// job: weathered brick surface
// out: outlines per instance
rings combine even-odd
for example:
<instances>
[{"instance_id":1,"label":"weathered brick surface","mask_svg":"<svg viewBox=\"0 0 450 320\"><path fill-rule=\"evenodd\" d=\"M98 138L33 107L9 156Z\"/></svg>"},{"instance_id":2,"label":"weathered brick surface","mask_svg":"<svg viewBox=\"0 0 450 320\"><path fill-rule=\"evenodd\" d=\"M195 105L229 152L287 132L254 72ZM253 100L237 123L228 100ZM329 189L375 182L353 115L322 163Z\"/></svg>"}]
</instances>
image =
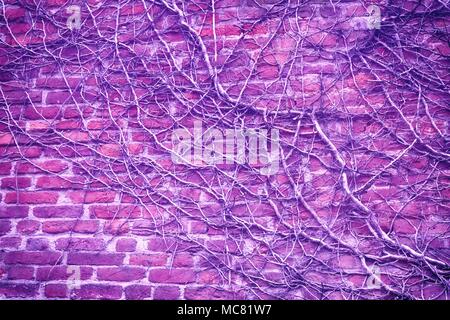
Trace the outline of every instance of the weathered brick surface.
<instances>
[{"instance_id":1,"label":"weathered brick surface","mask_svg":"<svg viewBox=\"0 0 450 320\"><path fill-rule=\"evenodd\" d=\"M83 3L54 0L39 4L21 0L5 2L0 22L0 299L271 299L448 298L450 251L449 206L450 192L449 103L449 10L444 1L415 1L355 0L337 1L206 0L149 2L100 0ZM280 137L279 169L273 175L263 175L264 162L242 164L237 161L222 163L175 163L171 156L173 131L184 128L193 135L198 120L204 129L279 129ZM80 5L80 29L67 28L68 5ZM382 18L379 28L366 22L369 6L376 5ZM214 140L205 133L203 146L226 142L225 137Z\"/></svg>"}]
</instances>

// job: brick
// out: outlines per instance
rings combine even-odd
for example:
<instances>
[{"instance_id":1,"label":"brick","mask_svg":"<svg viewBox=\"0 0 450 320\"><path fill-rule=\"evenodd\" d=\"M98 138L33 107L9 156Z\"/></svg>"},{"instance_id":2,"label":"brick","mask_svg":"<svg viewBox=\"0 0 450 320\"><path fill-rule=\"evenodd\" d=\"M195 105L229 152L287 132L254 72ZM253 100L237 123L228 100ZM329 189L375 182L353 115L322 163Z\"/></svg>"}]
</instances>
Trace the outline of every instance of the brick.
<instances>
[{"instance_id":1,"label":"brick","mask_svg":"<svg viewBox=\"0 0 450 320\"><path fill-rule=\"evenodd\" d=\"M13 236L9 237L2 236L0 239L0 249L18 249L21 243L21 239L22 238Z\"/></svg>"},{"instance_id":2,"label":"brick","mask_svg":"<svg viewBox=\"0 0 450 320\"><path fill-rule=\"evenodd\" d=\"M76 238L73 237L69 238L61 238L57 240L55 246L56 250L67 251L100 251L105 249L105 244L103 239L90 238Z\"/></svg>"},{"instance_id":3,"label":"brick","mask_svg":"<svg viewBox=\"0 0 450 320\"><path fill-rule=\"evenodd\" d=\"M130 285L125 288L125 295L126 299L137 300L141 300L146 298L150 298L151 296L152 287L151 286L141 285Z\"/></svg>"},{"instance_id":4,"label":"brick","mask_svg":"<svg viewBox=\"0 0 450 320\"><path fill-rule=\"evenodd\" d=\"M16 228L17 232L21 233L22 234L32 234L36 233L39 229L40 227L40 223L39 221L31 220L22 220L18 222Z\"/></svg>"},{"instance_id":5,"label":"brick","mask_svg":"<svg viewBox=\"0 0 450 320\"><path fill-rule=\"evenodd\" d=\"M192 221L191 224L190 232L194 234L204 234L208 232L208 228L209 228L208 224L205 223L200 221Z\"/></svg>"},{"instance_id":6,"label":"brick","mask_svg":"<svg viewBox=\"0 0 450 320\"><path fill-rule=\"evenodd\" d=\"M12 165L11 163L0 163L0 174L3 175L9 175L11 171Z\"/></svg>"},{"instance_id":7,"label":"brick","mask_svg":"<svg viewBox=\"0 0 450 320\"><path fill-rule=\"evenodd\" d=\"M130 143L127 145L128 151L131 155L139 155L143 153L144 151L144 145L140 143Z\"/></svg>"},{"instance_id":8,"label":"brick","mask_svg":"<svg viewBox=\"0 0 450 320\"><path fill-rule=\"evenodd\" d=\"M80 116L87 117L91 116L93 114L94 110L95 109L90 106L85 106L78 108L69 106L63 109L63 116L65 119L69 119L80 118Z\"/></svg>"},{"instance_id":9,"label":"brick","mask_svg":"<svg viewBox=\"0 0 450 320\"><path fill-rule=\"evenodd\" d=\"M112 157L118 157L120 154L122 149L120 145L116 144L103 144L105 145L101 145L98 149L99 153L103 155L103 156Z\"/></svg>"},{"instance_id":10,"label":"brick","mask_svg":"<svg viewBox=\"0 0 450 320\"><path fill-rule=\"evenodd\" d=\"M4 282L0 282L0 295L4 295L7 298L32 298L37 296L38 292L39 285L37 284L16 284Z\"/></svg>"},{"instance_id":11,"label":"brick","mask_svg":"<svg viewBox=\"0 0 450 320\"><path fill-rule=\"evenodd\" d=\"M57 202L59 197L58 193L53 192L35 191L30 192L22 191L16 192L10 192L6 194L4 201L9 204L13 203L22 204L53 204Z\"/></svg>"},{"instance_id":12,"label":"brick","mask_svg":"<svg viewBox=\"0 0 450 320\"><path fill-rule=\"evenodd\" d=\"M20 206L8 205L10 206L1 205L0 208L0 218L24 218L28 216L29 207L27 206Z\"/></svg>"},{"instance_id":13,"label":"brick","mask_svg":"<svg viewBox=\"0 0 450 320\"><path fill-rule=\"evenodd\" d=\"M4 260L6 264L20 264L43 265L54 265L60 263L62 257L61 253L57 252L49 252L51 251L44 252L22 251L16 251L14 252L9 252L5 254L5 260Z\"/></svg>"},{"instance_id":14,"label":"brick","mask_svg":"<svg viewBox=\"0 0 450 320\"><path fill-rule=\"evenodd\" d=\"M69 103L69 104L73 103L72 97L70 93L70 92L65 91L61 91L59 92L50 92L47 94L46 103L49 104L58 104Z\"/></svg>"},{"instance_id":15,"label":"brick","mask_svg":"<svg viewBox=\"0 0 450 320\"><path fill-rule=\"evenodd\" d=\"M138 265L151 267L160 266L165 266L167 263L168 259L168 255L166 254L132 254L130 257L130 264L133 265Z\"/></svg>"},{"instance_id":16,"label":"brick","mask_svg":"<svg viewBox=\"0 0 450 320\"><path fill-rule=\"evenodd\" d=\"M79 233L86 233L84 234L95 233L99 228L99 222L90 220L68 220L70 221L64 220L66 221L46 221L43 223L42 230L43 232L52 234L72 232Z\"/></svg>"},{"instance_id":17,"label":"brick","mask_svg":"<svg viewBox=\"0 0 450 320\"><path fill-rule=\"evenodd\" d=\"M56 123L56 129L63 130L67 130L80 129L82 128L82 124L81 121L71 120L61 120Z\"/></svg>"},{"instance_id":18,"label":"brick","mask_svg":"<svg viewBox=\"0 0 450 320\"><path fill-rule=\"evenodd\" d=\"M239 7L241 4L241 0L217 0L219 1L215 2L215 7L218 8L236 7Z\"/></svg>"},{"instance_id":19,"label":"brick","mask_svg":"<svg viewBox=\"0 0 450 320\"><path fill-rule=\"evenodd\" d=\"M216 36L237 36L241 34L241 30L238 26L228 25L223 25L225 26L220 26L216 27L215 32L216 32ZM214 33L212 28L206 27L208 28L203 28L200 34L203 37L213 37Z\"/></svg>"},{"instance_id":20,"label":"brick","mask_svg":"<svg viewBox=\"0 0 450 320\"><path fill-rule=\"evenodd\" d=\"M11 229L11 223L10 221L0 220L0 235L3 235L8 233Z\"/></svg>"},{"instance_id":21,"label":"brick","mask_svg":"<svg viewBox=\"0 0 450 320\"><path fill-rule=\"evenodd\" d=\"M233 214L238 216L242 216L250 214L253 216L257 217L264 216L271 216L276 215L275 211L271 205L264 203L256 203L254 204L250 204L249 206L245 206L241 205L237 206L232 209Z\"/></svg>"},{"instance_id":22,"label":"brick","mask_svg":"<svg viewBox=\"0 0 450 320\"><path fill-rule=\"evenodd\" d=\"M186 253L179 253L177 254L176 254L172 262L174 267L193 267L194 265L194 260L192 254Z\"/></svg>"},{"instance_id":23,"label":"brick","mask_svg":"<svg viewBox=\"0 0 450 320\"><path fill-rule=\"evenodd\" d=\"M105 222L104 226L103 231L106 234L117 235L123 235L128 233L130 229L130 227L129 223L126 219L122 219L120 220L114 220Z\"/></svg>"},{"instance_id":24,"label":"brick","mask_svg":"<svg viewBox=\"0 0 450 320\"><path fill-rule=\"evenodd\" d=\"M8 279L11 280L32 280L34 277L34 269L33 267L23 266L11 266L8 270Z\"/></svg>"},{"instance_id":25,"label":"brick","mask_svg":"<svg viewBox=\"0 0 450 320\"><path fill-rule=\"evenodd\" d=\"M7 6L5 10L5 18L6 16L7 20L12 20L20 18L23 18L25 15L25 9L20 7L11 7ZM9 21L10 24L11 21Z\"/></svg>"},{"instance_id":26,"label":"brick","mask_svg":"<svg viewBox=\"0 0 450 320\"><path fill-rule=\"evenodd\" d=\"M356 257L351 255L347 255L343 254L344 255L339 255L338 259L332 262L339 268L345 270L352 270L356 271L362 269L360 260Z\"/></svg>"},{"instance_id":27,"label":"brick","mask_svg":"<svg viewBox=\"0 0 450 320\"><path fill-rule=\"evenodd\" d=\"M137 218L141 217L141 209L139 206L131 205L123 205L119 206L113 205L102 206L94 205L89 208L89 210L92 218L107 219L119 219L123 218L128 219Z\"/></svg>"},{"instance_id":28,"label":"brick","mask_svg":"<svg viewBox=\"0 0 450 320\"><path fill-rule=\"evenodd\" d=\"M156 300L175 300L180 299L180 290L178 287L174 286L159 286L155 288L155 291L153 299Z\"/></svg>"},{"instance_id":29,"label":"brick","mask_svg":"<svg viewBox=\"0 0 450 320\"><path fill-rule=\"evenodd\" d=\"M8 145L14 142L14 140L13 136L9 133L2 133L4 134L0 134L0 145Z\"/></svg>"},{"instance_id":30,"label":"brick","mask_svg":"<svg viewBox=\"0 0 450 320\"><path fill-rule=\"evenodd\" d=\"M77 142L86 142L90 141L90 138L88 133L87 132L77 131L65 131L67 132L62 132L62 136L70 141Z\"/></svg>"},{"instance_id":31,"label":"brick","mask_svg":"<svg viewBox=\"0 0 450 320\"><path fill-rule=\"evenodd\" d=\"M114 201L116 194L114 191L88 191L86 192L80 191L78 192L73 192L69 195L73 202L78 203L109 203Z\"/></svg>"},{"instance_id":32,"label":"brick","mask_svg":"<svg viewBox=\"0 0 450 320\"><path fill-rule=\"evenodd\" d=\"M28 32L31 28L31 25L27 23L15 23L11 28L12 33L16 34L24 33ZM18 87L12 87L15 89L18 91L20 91L17 89L21 89Z\"/></svg>"},{"instance_id":33,"label":"brick","mask_svg":"<svg viewBox=\"0 0 450 320\"><path fill-rule=\"evenodd\" d=\"M42 132L47 131L50 127L50 123L46 121L42 120L43 121L35 121L27 123L27 131L30 132L36 133L40 131ZM32 170L39 170L34 168L30 166ZM23 170L22 167L21 170Z\"/></svg>"},{"instance_id":34,"label":"brick","mask_svg":"<svg viewBox=\"0 0 450 320\"><path fill-rule=\"evenodd\" d=\"M145 127L151 129L165 129L170 128L173 124L172 120L170 119L146 119L142 121L144 126Z\"/></svg>"},{"instance_id":35,"label":"brick","mask_svg":"<svg viewBox=\"0 0 450 320\"><path fill-rule=\"evenodd\" d=\"M33 208L33 216L40 218L80 218L83 213L83 206L49 206L37 207Z\"/></svg>"},{"instance_id":36,"label":"brick","mask_svg":"<svg viewBox=\"0 0 450 320\"><path fill-rule=\"evenodd\" d=\"M149 239L148 244L148 250L156 252L166 252L176 247L180 250L191 247L188 243L181 242L174 238L169 237L159 238L161 237L157 237Z\"/></svg>"},{"instance_id":37,"label":"brick","mask_svg":"<svg viewBox=\"0 0 450 320\"><path fill-rule=\"evenodd\" d=\"M6 99L7 102L12 103L24 103L37 102L41 102L42 99L41 92L37 91L27 91L26 94L23 90L19 89L15 91L8 91L4 92ZM17 27L17 24L13 25Z\"/></svg>"},{"instance_id":38,"label":"brick","mask_svg":"<svg viewBox=\"0 0 450 320\"><path fill-rule=\"evenodd\" d=\"M17 172L21 174L34 173L46 173L44 172L60 173L64 171L68 168L68 164L60 160L44 160L46 161L25 162L21 162L17 164Z\"/></svg>"},{"instance_id":39,"label":"brick","mask_svg":"<svg viewBox=\"0 0 450 320\"><path fill-rule=\"evenodd\" d=\"M19 150L17 147L8 146L10 147L0 147L0 153L5 153L12 157L21 157L23 156L29 159L37 158L41 156L42 154L42 148L40 147L28 146L21 146ZM10 174L10 170L6 173L0 173L1 174ZM0 172L2 170L0 165ZM8 166L11 168L11 165Z\"/></svg>"},{"instance_id":40,"label":"brick","mask_svg":"<svg viewBox=\"0 0 450 320\"><path fill-rule=\"evenodd\" d=\"M114 299L120 299L122 295L122 287L118 286L98 284L86 284L82 285L80 289L75 289L73 293L73 298L78 299L99 299L103 300Z\"/></svg>"},{"instance_id":41,"label":"brick","mask_svg":"<svg viewBox=\"0 0 450 320\"><path fill-rule=\"evenodd\" d=\"M26 249L30 251L45 251L49 249L49 242L47 239L43 238L30 238L28 239L27 240Z\"/></svg>"},{"instance_id":42,"label":"brick","mask_svg":"<svg viewBox=\"0 0 450 320\"><path fill-rule=\"evenodd\" d=\"M269 80L273 80L277 79L279 75L279 71L277 66L269 65L259 65L257 70L258 76L261 79Z\"/></svg>"},{"instance_id":43,"label":"brick","mask_svg":"<svg viewBox=\"0 0 450 320\"><path fill-rule=\"evenodd\" d=\"M25 117L30 120L40 120L44 119L48 120L57 119L61 111L60 108L56 107L39 107L33 106L35 107L29 106L31 107L26 107L24 113L23 111L24 117Z\"/></svg>"},{"instance_id":44,"label":"brick","mask_svg":"<svg viewBox=\"0 0 450 320\"><path fill-rule=\"evenodd\" d=\"M238 293L206 287L191 288L187 287L184 294L184 299L191 300L209 300L213 299L222 300L235 300L241 298Z\"/></svg>"},{"instance_id":45,"label":"brick","mask_svg":"<svg viewBox=\"0 0 450 320\"><path fill-rule=\"evenodd\" d=\"M143 279L145 277L146 269L137 267L128 267L116 267L98 268L97 273L97 277L99 280L112 281L121 281L126 282Z\"/></svg>"},{"instance_id":46,"label":"brick","mask_svg":"<svg viewBox=\"0 0 450 320\"><path fill-rule=\"evenodd\" d=\"M182 284L191 283L195 281L195 273L190 269L151 269L149 273L149 281L155 283L175 283Z\"/></svg>"},{"instance_id":47,"label":"brick","mask_svg":"<svg viewBox=\"0 0 450 320\"><path fill-rule=\"evenodd\" d=\"M66 2L65 0L47 0L46 3L49 6L53 6L60 7L67 3Z\"/></svg>"},{"instance_id":48,"label":"brick","mask_svg":"<svg viewBox=\"0 0 450 320\"><path fill-rule=\"evenodd\" d=\"M61 266L50 266L38 267L36 271L36 281L49 281L66 280L70 280L73 276L76 271L79 271L79 275L80 279L78 279L84 281L91 278L93 274L93 268L84 266L80 267L74 266L65 266L59 265ZM79 268L78 270L75 268Z\"/></svg>"},{"instance_id":49,"label":"brick","mask_svg":"<svg viewBox=\"0 0 450 320\"><path fill-rule=\"evenodd\" d=\"M82 183L84 179L79 177L66 177L46 176L42 176L37 179L36 184L36 188L43 189L79 189L83 187Z\"/></svg>"},{"instance_id":50,"label":"brick","mask_svg":"<svg viewBox=\"0 0 450 320\"><path fill-rule=\"evenodd\" d=\"M404 234L414 234L418 231L414 228L414 223L408 222L407 220L403 219L396 219L394 223L394 229L397 233Z\"/></svg>"},{"instance_id":51,"label":"brick","mask_svg":"<svg viewBox=\"0 0 450 320\"><path fill-rule=\"evenodd\" d=\"M62 284L46 284L45 287L44 292L46 297L49 298L66 298L68 294L68 289L66 285Z\"/></svg>"},{"instance_id":52,"label":"brick","mask_svg":"<svg viewBox=\"0 0 450 320\"><path fill-rule=\"evenodd\" d=\"M83 253L73 252L68 254L67 263L71 265L121 265L125 256L122 254L98 253Z\"/></svg>"},{"instance_id":53,"label":"brick","mask_svg":"<svg viewBox=\"0 0 450 320\"><path fill-rule=\"evenodd\" d=\"M17 177L13 178L3 178L1 181L1 188L6 189L22 189L27 188L31 186L31 179L26 177Z\"/></svg>"},{"instance_id":54,"label":"brick","mask_svg":"<svg viewBox=\"0 0 450 320\"><path fill-rule=\"evenodd\" d=\"M119 252L133 252L136 250L136 246L137 242L135 239L125 238L121 238L123 239L118 239L116 243L116 251Z\"/></svg>"},{"instance_id":55,"label":"brick","mask_svg":"<svg viewBox=\"0 0 450 320\"><path fill-rule=\"evenodd\" d=\"M125 15L138 15L143 13L146 12L145 6L141 4L132 4L130 5L125 5L120 8L119 14L120 16Z\"/></svg>"}]
</instances>

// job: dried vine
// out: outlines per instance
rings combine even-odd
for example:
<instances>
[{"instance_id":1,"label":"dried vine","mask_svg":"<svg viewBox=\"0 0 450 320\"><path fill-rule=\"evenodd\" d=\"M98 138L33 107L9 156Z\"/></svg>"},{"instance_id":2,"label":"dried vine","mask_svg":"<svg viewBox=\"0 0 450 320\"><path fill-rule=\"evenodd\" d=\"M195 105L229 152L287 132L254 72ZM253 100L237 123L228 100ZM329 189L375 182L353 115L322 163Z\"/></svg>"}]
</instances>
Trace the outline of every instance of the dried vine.
<instances>
[{"instance_id":1,"label":"dried vine","mask_svg":"<svg viewBox=\"0 0 450 320\"><path fill-rule=\"evenodd\" d=\"M1 130L10 140L1 155L3 161L32 164L46 174L59 177L76 190L115 192L117 210L110 223L113 235L99 235L108 239L120 235L164 239L169 253L189 252L197 259L195 271L214 270L219 277L200 280L193 285L208 285L214 297L298 299L347 299L372 298L419 299L448 298L449 268L449 109L450 93L449 4L445 1L289 1L251 0L245 1L95 1L71 2L20 0L15 4L24 10L20 18L7 13L9 1L1 0L0 70ZM249 164L175 164L172 160L171 132L181 127L192 131L194 120L201 121L204 128L229 129L250 128L279 129L281 141L280 170L276 175L265 176ZM380 29L372 29L354 24L372 3L381 9ZM71 165L72 173L57 174L39 164L42 159L59 159ZM66 8L74 4L81 6L81 29L68 30ZM35 147L46 150L38 161L29 155ZM132 215L136 207L143 214L138 220ZM368 280L377 282L379 287L368 287Z\"/></svg>"}]
</instances>

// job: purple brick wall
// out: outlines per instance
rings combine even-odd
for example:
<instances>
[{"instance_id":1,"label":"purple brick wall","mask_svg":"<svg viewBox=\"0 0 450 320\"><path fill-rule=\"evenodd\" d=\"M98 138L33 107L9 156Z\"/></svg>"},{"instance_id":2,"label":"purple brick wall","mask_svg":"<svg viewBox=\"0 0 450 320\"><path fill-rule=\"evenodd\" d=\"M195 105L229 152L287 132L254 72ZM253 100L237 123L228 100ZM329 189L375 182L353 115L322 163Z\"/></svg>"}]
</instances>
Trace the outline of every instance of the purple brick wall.
<instances>
[{"instance_id":1,"label":"purple brick wall","mask_svg":"<svg viewBox=\"0 0 450 320\"><path fill-rule=\"evenodd\" d=\"M449 8L445 1L344 1L208 0L114 1L110 0L66 1L0 0L0 299L393 299L397 298L448 299L450 193L449 138L450 109ZM279 139L270 141L271 149L279 143L274 172L264 173L268 161L250 162L250 137L243 146L247 161L225 161L221 154L227 142L225 133L243 129L247 132L279 132ZM178 129L194 136L196 124L201 124L204 155L214 146L218 163L204 158L175 162L172 154L181 142L173 138ZM215 129L215 141L207 129Z\"/></svg>"}]
</instances>

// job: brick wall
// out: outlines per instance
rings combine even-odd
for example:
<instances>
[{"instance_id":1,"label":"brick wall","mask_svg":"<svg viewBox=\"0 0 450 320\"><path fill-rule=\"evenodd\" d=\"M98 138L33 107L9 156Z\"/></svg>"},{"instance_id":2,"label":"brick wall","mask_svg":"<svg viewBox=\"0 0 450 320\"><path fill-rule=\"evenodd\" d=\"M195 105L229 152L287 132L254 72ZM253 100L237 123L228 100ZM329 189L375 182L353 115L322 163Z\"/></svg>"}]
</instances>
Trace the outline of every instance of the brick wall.
<instances>
[{"instance_id":1,"label":"brick wall","mask_svg":"<svg viewBox=\"0 0 450 320\"><path fill-rule=\"evenodd\" d=\"M63 1L0 0L0 299L332 299L393 298L444 299L448 298L450 169L449 164L449 11L447 1L277 1L273 0L115 1L107 0ZM239 129L280 131L279 169L272 174L262 174L265 163L210 163L204 160L173 162L173 132L180 128L193 134L195 123L222 132ZM213 143L204 137L204 148Z\"/></svg>"}]
</instances>

